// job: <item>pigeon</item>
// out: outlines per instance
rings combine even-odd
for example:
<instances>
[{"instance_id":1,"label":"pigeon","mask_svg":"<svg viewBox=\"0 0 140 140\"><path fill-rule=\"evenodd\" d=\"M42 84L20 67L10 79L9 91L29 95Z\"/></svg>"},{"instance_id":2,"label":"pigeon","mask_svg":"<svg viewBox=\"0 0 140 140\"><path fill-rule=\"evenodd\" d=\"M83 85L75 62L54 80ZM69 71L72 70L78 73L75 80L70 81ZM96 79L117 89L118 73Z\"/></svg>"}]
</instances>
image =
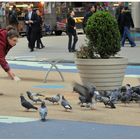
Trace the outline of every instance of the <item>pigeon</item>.
<instances>
[{"instance_id":1,"label":"pigeon","mask_svg":"<svg viewBox=\"0 0 140 140\"><path fill-rule=\"evenodd\" d=\"M65 96L62 96L61 105L67 110L65 111L69 110L72 110L72 108L68 101L63 97Z\"/></svg>"},{"instance_id":2,"label":"pigeon","mask_svg":"<svg viewBox=\"0 0 140 140\"><path fill-rule=\"evenodd\" d=\"M60 94L58 94L52 97L46 97L45 100L47 100L53 103L54 105L54 103L58 103L59 105L60 98Z\"/></svg>"},{"instance_id":3,"label":"pigeon","mask_svg":"<svg viewBox=\"0 0 140 140\"><path fill-rule=\"evenodd\" d=\"M126 91L126 86L122 86L120 89L121 93L127 92Z\"/></svg>"},{"instance_id":4,"label":"pigeon","mask_svg":"<svg viewBox=\"0 0 140 140\"><path fill-rule=\"evenodd\" d=\"M95 97L96 99L95 93L96 89L94 85L91 83L86 83L84 86L79 84L80 83L75 83L73 89L73 91L77 92L79 94L79 98L81 106L81 107L85 107L89 108L89 106L92 110L94 108L93 105L95 105L96 101ZM85 103L87 105L82 105Z\"/></svg>"},{"instance_id":5,"label":"pigeon","mask_svg":"<svg viewBox=\"0 0 140 140\"><path fill-rule=\"evenodd\" d=\"M124 89L123 92L122 96L120 100L122 101L120 102L127 104L125 103L130 103L130 102L132 99L132 92L130 84L127 84Z\"/></svg>"},{"instance_id":6,"label":"pigeon","mask_svg":"<svg viewBox=\"0 0 140 140\"><path fill-rule=\"evenodd\" d=\"M75 83L73 88L73 92L74 91L80 95L78 96L81 96L85 97L86 101L86 103L92 103L92 99L94 95L94 91L96 90L93 84L90 84L85 86L78 84L80 83Z\"/></svg>"},{"instance_id":7,"label":"pigeon","mask_svg":"<svg viewBox=\"0 0 140 140\"><path fill-rule=\"evenodd\" d=\"M83 96L79 96L80 103L79 103L81 107L87 107L85 108L96 109L94 108L95 106L96 101L93 97L92 99L92 103L87 103L86 98Z\"/></svg>"},{"instance_id":8,"label":"pigeon","mask_svg":"<svg viewBox=\"0 0 140 140\"><path fill-rule=\"evenodd\" d=\"M132 98L130 95L126 94L127 95L123 95L121 98L121 102L127 104L125 103L130 103L130 102Z\"/></svg>"},{"instance_id":9,"label":"pigeon","mask_svg":"<svg viewBox=\"0 0 140 140\"><path fill-rule=\"evenodd\" d=\"M104 103L105 107L110 106L112 108L116 108L113 102L107 97L105 97L101 96L100 99L100 101Z\"/></svg>"},{"instance_id":10,"label":"pigeon","mask_svg":"<svg viewBox=\"0 0 140 140\"><path fill-rule=\"evenodd\" d=\"M29 102L25 99L23 95L20 96L21 101L21 105L28 110L31 109L39 110L38 109L38 108L34 106Z\"/></svg>"},{"instance_id":11,"label":"pigeon","mask_svg":"<svg viewBox=\"0 0 140 140\"><path fill-rule=\"evenodd\" d=\"M82 105L87 102L85 97L80 95L79 97L80 103L78 104L82 104Z\"/></svg>"},{"instance_id":12,"label":"pigeon","mask_svg":"<svg viewBox=\"0 0 140 140\"><path fill-rule=\"evenodd\" d=\"M41 105L40 109L39 107L39 112L41 119L41 121L46 121L46 117L48 113L47 106L46 108L45 102L42 102Z\"/></svg>"},{"instance_id":13,"label":"pigeon","mask_svg":"<svg viewBox=\"0 0 140 140\"><path fill-rule=\"evenodd\" d=\"M118 100L121 99L121 94L119 90L117 89L116 89L112 91L110 96L109 97L111 102L116 103L117 103Z\"/></svg>"},{"instance_id":14,"label":"pigeon","mask_svg":"<svg viewBox=\"0 0 140 140\"><path fill-rule=\"evenodd\" d=\"M99 91L95 91L94 93L95 101L100 101L100 99L101 95L100 95Z\"/></svg>"},{"instance_id":15,"label":"pigeon","mask_svg":"<svg viewBox=\"0 0 140 140\"><path fill-rule=\"evenodd\" d=\"M105 97L110 98L111 94L111 91L104 90L106 91L102 91L103 93L101 94Z\"/></svg>"},{"instance_id":16,"label":"pigeon","mask_svg":"<svg viewBox=\"0 0 140 140\"><path fill-rule=\"evenodd\" d=\"M132 99L130 100L137 102L139 102L140 100L140 95L135 92L133 92L132 95Z\"/></svg>"},{"instance_id":17,"label":"pigeon","mask_svg":"<svg viewBox=\"0 0 140 140\"><path fill-rule=\"evenodd\" d=\"M138 86L132 87L132 91L135 92L140 95L140 85Z\"/></svg>"},{"instance_id":18,"label":"pigeon","mask_svg":"<svg viewBox=\"0 0 140 140\"><path fill-rule=\"evenodd\" d=\"M39 102L43 103L42 102L42 100L37 96L40 96L40 94L36 93L33 93L29 91L26 92L29 99L36 103ZM41 95L41 96L42 96L43 95Z\"/></svg>"}]
</instances>

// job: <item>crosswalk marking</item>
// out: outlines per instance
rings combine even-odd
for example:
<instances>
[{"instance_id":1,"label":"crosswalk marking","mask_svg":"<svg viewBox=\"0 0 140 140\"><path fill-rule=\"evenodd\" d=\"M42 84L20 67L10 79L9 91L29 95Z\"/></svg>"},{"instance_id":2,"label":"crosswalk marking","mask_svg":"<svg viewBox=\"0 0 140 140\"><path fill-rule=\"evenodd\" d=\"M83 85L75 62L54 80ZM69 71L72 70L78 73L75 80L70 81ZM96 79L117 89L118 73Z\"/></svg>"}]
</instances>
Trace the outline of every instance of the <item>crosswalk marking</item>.
<instances>
[{"instance_id":1,"label":"crosswalk marking","mask_svg":"<svg viewBox=\"0 0 140 140\"><path fill-rule=\"evenodd\" d=\"M7 116L0 116L0 123L23 123L28 122L37 121L37 119L31 118L21 117Z\"/></svg>"}]
</instances>

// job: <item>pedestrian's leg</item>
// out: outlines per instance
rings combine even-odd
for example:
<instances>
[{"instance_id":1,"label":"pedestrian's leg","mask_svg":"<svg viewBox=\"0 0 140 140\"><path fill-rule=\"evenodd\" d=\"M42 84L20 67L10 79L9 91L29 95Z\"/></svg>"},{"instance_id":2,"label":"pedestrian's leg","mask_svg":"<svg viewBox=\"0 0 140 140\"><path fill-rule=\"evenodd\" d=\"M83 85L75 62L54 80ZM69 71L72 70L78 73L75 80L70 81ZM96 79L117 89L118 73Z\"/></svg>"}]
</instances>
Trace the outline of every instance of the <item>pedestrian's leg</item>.
<instances>
[{"instance_id":1,"label":"pedestrian's leg","mask_svg":"<svg viewBox=\"0 0 140 140\"><path fill-rule=\"evenodd\" d=\"M121 42L122 47L124 47L125 42L126 38L126 28L124 26L123 34Z\"/></svg>"},{"instance_id":2,"label":"pedestrian's leg","mask_svg":"<svg viewBox=\"0 0 140 140\"><path fill-rule=\"evenodd\" d=\"M71 52L71 48L72 40L72 34L70 33L68 33L69 40L68 43L68 48L69 52Z\"/></svg>"},{"instance_id":3,"label":"pedestrian's leg","mask_svg":"<svg viewBox=\"0 0 140 140\"><path fill-rule=\"evenodd\" d=\"M31 43L31 48L30 48L32 53L33 50L34 52L35 43L37 40L37 32L32 31L31 34L31 40L30 38L31 42L30 45Z\"/></svg>"},{"instance_id":4,"label":"pedestrian's leg","mask_svg":"<svg viewBox=\"0 0 140 140\"><path fill-rule=\"evenodd\" d=\"M131 46L131 47L135 47L136 45L134 41L131 36L129 28L127 26L126 30L126 34L129 42Z\"/></svg>"},{"instance_id":5,"label":"pedestrian's leg","mask_svg":"<svg viewBox=\"0 0 140 140\"><path fill-rule=\"evenodd\" d=\"M37 36L37 47L36 48L40 49L40 38L38 34Z\"/></svg>"},{"instance_id":6,"label":"pedestrian's leg","mask_svg":"<svg viewBox=\"0 0 140 140\"><path fill-rule=\"evenodd\" d=\"M28 48L31 48L31 30L30 27L26 33L28 42Z\"/></svg>"},{"instance_id":7,"label":"pedestrian's leg","mask_svg":"<svg viewBox=\"0 0 140 140\"><path fill-rule=\"evenodd\" d=\"M74 36L72 48L72 51L75 51L75 46L78 40L78 37L76 33Z\"/></svg>"},{"instance_id":8,"label":"pedestrian's leg","mask_svg":"<svg viewBox=\"0 0 140 140\"><path fill-rule=\"evenodd\" d=\"M124 30L123 27L119 27L121 28L120 31L121 38L122 40Z\"/></svg>"},{"instance_id":9,"label":"pedestrian's leg","mask_svg":"<svg viewBox=\"0 0 140 140\"><path fill-rule=\"evenodd\" d=\"M39 41L41 45L41 48L44 48L45 47L42 42L41 38L39 38Z\"/></svg>"},{"instance_id":10,"label":"pedestrian's leg","mask_svg":"<svg viewBox=\"0 0 140 140\"><path fill-rule=\"evenodd\" d=\"M17 32L19 32L18 27L18 23L15 23L15 28Z\"/></svg>"}]
</instances>

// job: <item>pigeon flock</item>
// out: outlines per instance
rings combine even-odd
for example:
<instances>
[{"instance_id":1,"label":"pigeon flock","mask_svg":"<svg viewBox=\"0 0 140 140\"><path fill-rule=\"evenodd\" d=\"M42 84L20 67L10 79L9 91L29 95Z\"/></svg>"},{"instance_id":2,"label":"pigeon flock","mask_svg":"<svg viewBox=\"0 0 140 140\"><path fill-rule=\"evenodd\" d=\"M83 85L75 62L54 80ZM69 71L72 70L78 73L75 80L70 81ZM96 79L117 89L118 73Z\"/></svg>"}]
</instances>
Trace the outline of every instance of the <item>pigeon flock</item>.
<instances>
[{"instance_id":1,"label":"pigeon flock","mask_svg":"<svg viewBox=\"0 0 140 140\"><path fill-rule=\"evenodd\" d=\"M80 107L84 107L92 109L95 109L95 106L97 102L101 102L102 103L107 107L112 108L110 109L115 109L117 103L124 103L125 105L131 103L129 102L133 102L140 103L140 86L131 87L131 85L130 84L126 84L126 86L122 86L121 88L110 91L97 91L95 86L91 83L87 83L86 85L82 85L78 83L75 82L73 85L73 92L77 93L79 96L79 103ZM26 95L30 101L26 100L22 93L20 96L21 102L21 104L26 110L27 111L31 109L40 111L39 112L39 116L40 114L41 121L46 121L46 118L48 114L48 110L46 105L45 102L48 101L52 103L53 104L61 105L65 110L65 111L69 111L72 110L72 106L70 104L63 95L57 94L51 97L46 97L43 95L38 93L34 93L30 91L26 91ZM40 103L41 105L39 109L33 104Z\"/></svg>"},{"instance_id":2,"label":"pigeon flock","mask_svg":"<svg viewBox=\"0 0 140 140\"><path fill-rule=\"evenodd\" d=\"M23 94L20 95L20 99L22 107L23 107L27 110L25 111L29 111L31 109L35 110L39 110L39 114L41 119L41 121L46 121L46 119L48 112L47 105L46 107L45 101L48 101L54 104L55 104L55 103L59 105L60 103L62 107L67 111L72 110L72 107L71 106L64 96L59 94L55 95L51 97L46 97L43 95L38 93L34 93L30 91L26 91L26 94L27 96L30 101L29 101L26 99L25 98ZM38 103L42 104L41 105L39 109L35 106L33 105ZM44 97L44 99L42 99L39 97Z\"/></svg>"}]
</instances>

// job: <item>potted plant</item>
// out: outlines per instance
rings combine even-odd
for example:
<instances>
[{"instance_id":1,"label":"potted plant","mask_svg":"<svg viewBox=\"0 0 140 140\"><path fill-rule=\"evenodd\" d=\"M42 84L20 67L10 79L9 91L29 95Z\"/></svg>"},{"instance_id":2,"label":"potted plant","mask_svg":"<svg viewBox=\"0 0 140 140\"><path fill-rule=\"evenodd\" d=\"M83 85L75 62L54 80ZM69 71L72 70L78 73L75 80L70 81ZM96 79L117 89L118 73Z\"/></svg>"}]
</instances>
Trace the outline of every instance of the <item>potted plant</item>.
<instances>
[{"instance_id":1,"label":"potted plant","mask_svg":"<svg viewBox=\"0 0 140 140\"><path fill-rule=\"evenodd\" d=\"M98 11L92 15L88 20L86 28L86 36L88 40L87 45L88 46L82 46L79 51L76 52L76 58L75 62L79 71L81 79L83 83L84 84L88 82L90 82L94 83L98 90L112 90L118 88L122 85L122 82L124 77L125 71L128 61L126 58L116 57L117 52L119 52L121 47L120 42L120 35L118 25L116 19L109 12L103 11Z\"/></svg>"}]
</instances>

